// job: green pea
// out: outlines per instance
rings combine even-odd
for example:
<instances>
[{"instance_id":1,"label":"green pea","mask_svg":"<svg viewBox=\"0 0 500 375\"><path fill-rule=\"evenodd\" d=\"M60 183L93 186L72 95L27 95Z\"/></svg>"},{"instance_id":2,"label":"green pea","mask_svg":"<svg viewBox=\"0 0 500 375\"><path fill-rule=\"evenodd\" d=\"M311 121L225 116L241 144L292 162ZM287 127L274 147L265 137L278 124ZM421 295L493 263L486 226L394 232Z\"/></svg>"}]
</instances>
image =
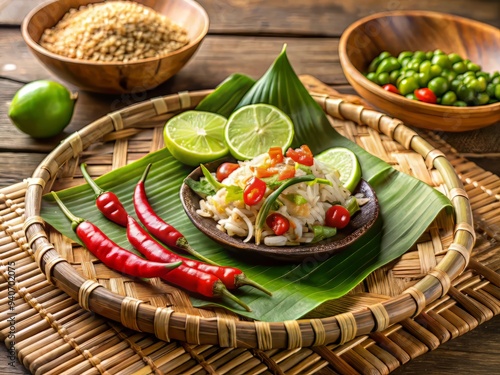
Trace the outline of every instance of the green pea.
<instances>
[{"instance_id":1,"label":"green pea","mask_svg":"<svg viewBox=\"0 0 500 375\"><path fill-rule=\"evenodd\" d=\"M384 51L382 52L381 52L379 56L378 56L381 61L389 57L391 57L391 55L388 51Z\"/></svg>"},{"instance_id":2,"label":"green pea","mask_svg":"<svg viewBox=\"0 0 500 375\"><path fill-rule=\"evenodd\" d=\"M457 102L453 103L453 106L460 107L467 107L467 103L463 101L455 101Z\"/></svg>"},{"instance_id":3,"label":"green pea","mask_svg":"<svg viewBox=\"0 0 500 375\"><path fill-rule=\"evenodd\" d=\"M404 96L407 98L411 100L415 100L418 101L418 99L414 93L412 93L414 92L410 93Z\"/></svg>"},{"instance_id":4,"label":"green pea","mask_svg":"<svg viewBox=\"0 0 500 375\"><path fill-rule=\"evenodd\" d=\"M463 61L461 61L454 63L452 66L452 68L455 72L459 74L464 73L467 71L467 67L464 63Z\"/></svg>"},{"instance_id":5,"label":"green pea","mask_svg":"<svg viewBox=\"0 0 500 375\"><path fill-rule=\"evenodd\" d=\"M429 73L430 71L431 65L432 65L430 61L428 60L423 60L419 65L418 71L422 73Z\"/></svg>"},{"instance_id":6,"label":"green pea","mask_svg":"<svg viewBox=\"0 0 500 375\"><path fill-rule=\"evenodd\" d=\"M481 67L478 65L474 63L470 62L467 64L467 68L470 72L471 71L477 72L481 70Z\"/></svg>"},{"instance_id":7,"label":"green pea","mask_svg":"<svg viewBox=\"0 0 500 375\"><path fill-rule=\"evenodd\" d=\"M451 53L447 55L452 65L458 62L462 61L462 57L456 53Z\"/></svg>"},{"instance_id":8,"label":"green pea","mask_svg":"<svg viewBox=\"0 0 500 375\"><path fill-rule=\"evenodd\" d=\"M473 89L477 92L481 93L486 91L487 84L487 80L484 77L480 76L473 82Z\"/></svg>"},{"instance_id":9,"label":"green pea","mask_svg":"<svg viewBox=\"0 0 500 375\"><path fill-rule=\"evenodd\" d=\"M368 68L368 72L375 72L377 68L381 61L379 57L377 55L371 62Z\"/></svg>"},{"instance_id":10,"label":"green pea","mask_svg":"<svg viewBox=\"0 0 500 375\"><path fill-rule=\"evenodd\" d=\"M500 100L500 84L496 84L495 89L495 95L496 99Z\"/></svg>"},{"instance_id":11,"label":"green pea","mask_svg":"<svg viewBox=\"0 0 500 375\"><path fill-rule=\"evenodd\" d=\"M448 81L442 77L436 77L432 79L431 79L428 84L428 88L435 93L438 97L442 95L447 91L448 91L449 87Z\"/></svg>"},{"instance_id":12,"label":"green pea","mask_svg":"<svg viewBox=\"0 0 500 375\"><path fill-rule=\"evenodd\" d=\"M473 102L475 95L474 90L465 84L463 83L458 87L457 91L457 95L459 99L468 103L469 103Z\"/></svg>"},{"instance_id":13,"label":"green pea","mask_svg":"<svg viewBox=\"0 0 500 375\"><path fill-rule=\"evenodd\" d=\"M418 80L420 87L426 87L428 83L430 80L430 75L427 73L418 73Z\"/></svg>"},{"instance_id":14,"label":"green pea","mask_svg":"<svg viewBox=\"0 0 500 375\"><path fill-rule=\"evenodd\" d=\"M443 50L437 49L433 51L433 54L436 55L442 55L446 54L442 51Z\"/></svg>"},{"instance_id":15,"label":"green pea","mask_svg":"<svg viewBox=\"0 0 500 375\"><path fill-rule=\"evenodd\" d=\"M401 63L403 59L408 58L412 58L413 56L413 52L409 51L402 51L398 56L397 58L400 63Z\"/></svg>"},{"instance_id":16,"label":"green pea","mask_svg":"<svg viewBox=\"0 0 500 375\"><path fill-rule=\"evenodd\" d=\"M377 75L376 74L375 72L371 72L366 75L366 78L373 82L377 83L376 80Z\"/></svg>"},{"instance_id":17,"label":"green pea","mask_svg":"<svg viewBox=\"0 0 500 375\"><path fill-rule=\"evenodd\" d=\"M483 105L487 104L490 98L489 95L484 92L481 92L477 93L474 103L474 104L479 105Z\"/></svg>"},{"instance_id":18,"label":"green pea","mask_svg":"<svg viewBox=\"0 0 500 375\"><path fill-rule=\"evenodd\" d=\"M396 84L397 80L401 73L402 72L398 69L394 70L389 74L390 83L395 84Z\"/></svg>"},{"instance_id":19,"label":"green pea","mask_svg":"<svg viewBox=\"0 0 500 375\"><path fill-rule=\"evenodd\" d=\"M438 65L443 69L447 68L451 68L451 64L447 55L443 54L435 54L432 59L432 64Z\"/></svg>"},{"instance_id":20,"label":"green pea","mask_svg":"<svg viewBox=\"0 0 500 375\"><path fill-rule=\"evenodd\" d=\"M407 69L418 71L419 69L420 63L424 60L413 58L406 66Z\"/></svg>"},{"instance_id":21,"label":"green pea","mask_svg":"<svg viewBox=\"0 0 500 375\"><path fill-rule=\"evenodd\" d=\"M442 67L436 64L432 64L430 70L430 76L433 78L441 75L442 71L443 71Z\"/></svg>"},{"instance_id":22,"label":"green pea","mask_svg":"<svg viewBox=\"0 0 500 375\"><path fill-rule=\"evenodd\" d=\"M427 57L425 52L421 51L416 51L414 54L413 58L421 61L422 61L426 59L426 57Z\"/></svg>"},{"instance_id":23,"label":"green pea","mask_svg":"<svg viewBox=\"0 0 500 375\"><path fill-rule=\"evenodd\" d=\"M484 72L480 71L481 72L476 72L476 77L484 77L487 82L489 82L491 80L491 76L488 72Z\"/></svg>"},{"instance_id":24,"label":"green pea","mask_svg":"<svg viewBox=\"0 0 500 375\"><path fill-rule=\"evenodd\" d=\"M450 89L455 92L457 91L459 86L462 82L462 81L458 79L453 79L455 80L451 81L450 85Z\"/></svg>"},{"instance_id":25,"label":"green pea","mask_svg":"<svg viewBox=\"0 0 500 375\"><path fill-rule=\"evenodd\" d=\"M377 75L377 83L380 85L384 85L390 83L389 73L387 72L382 72Z\"/></svg>"},{"instance_id":26,"label":"green pea","mask_svg":"<svg viewBox=\"0 0 500 375\"><path fill-rule=\"evenodd\" d=\"M403 58L401 62L401 66L404 68L406 68L408 65L413 59L409 57L404 57L406 58Z\"/></svg>"},{"instance_id":27,"label":"green pea","mask_svg":"<svg viewBox=\"0 0 500 375\"><path fill-rule=\"evenodd\" d=\"M473 84L476 80L475 76L473 76L467 75L466 77L465 75L462 81L464 84L470 86L471 88Z\"/></svg>"},{"instance_id":28,"label":"green pea","mask_svg":"<svg viewBox=\"0 0 500 375\"><path fill-rule=\"evenodd\" d=\"M452 91L448 91L442 96L441 100L441 104L446 105L453 105L457 100L457 95Z\"/></svg>"},{"instance_id":29,"label":"green pea","mask_svg":"<svg viewBox=\"0 0 500 375\"><path fill-rule=\"evenodd\" d=\"M381 61L381 62L378 66L376 72L378 74L384 72L390 72L397 69L400 69L401 66L398 60L394 57L391 56L387 58Z\"/></svg>"},{"instance_id":30,"label":"green pea","mask_svg":"<svg viewBox=\"0 0 500 375\"><path fill-rule=\"evenodd\" d=\"M441 74L442 77L448 80L448 82L450 82L457 78L457 73L452 70L446 69L445 68Z\"/></svg>"},{"instance_id":31,"label":"green pea","mask_svg":"<svg viewBox=\"0 0 500 375\"><path fill-rule=\"evenodd\" d=\"M486 93L491 97L495 97L495 90L496 84L492 83L488 83L486 90Z\"/></svg>"},{"instance_id":32,"label":"green pea","mask_svg":"<svg viewBox=\"0 0 500 375\"><path fill-rule=\"evenodd\" d=\"M434 55L435 54L431 51L427 51L429 52L426 52L426 58L427 60L431 60Z\"/></svg>"},{"instance_id":33,"label":"green pea","mask_svg":"<svg viewBox=\"0 0 500 375\"><path fill-rule=\"evenodd\" d=\"M403 74L400 74L396 81L396 85L398 88L400 84L403 79L406 78Z\"/></svg>"},{"instance_id":34,"label":"green pea","mask_svg":"<svg viewBox=\"0 0 500 375\"><path fill-rule=\"evenodd\" d=\"M417 71L411 69L407 69L409 70L406 70L403 74L404 77L408 77L415 76L417 73Z\"/></svg>"},{"instance_id":35,"label":"green pea","mask_svg":"<svg viewBox=\"0 0 500 375\"><path fill-rule=\"evenodd\" d=\"M415 77L411 76L412 77L406 77L401 80L398 86L398 88L402 95L406 95L413 92L420 87Z\"/></svg>"},{"instance_id":36,"label":"green pea","mask_svg":"<svg viewBox=\"0 0 500 375\"><path fill-rule=\"evenodd\" d=\"M491 83L498 84L500 83L500 76L493 76L492 81L491 79Z\"/></svg>"},{"instance_id":37,"label":"green pea","mask_svg":"<svg viewBox=\"0 0 500 375\"><path fill-rule=\"evenodd\" d=\"M463 76L466 77L471 77L476 78L476 73L473 71L468 71L464 73Z\"/></svg>"}]
</instances>

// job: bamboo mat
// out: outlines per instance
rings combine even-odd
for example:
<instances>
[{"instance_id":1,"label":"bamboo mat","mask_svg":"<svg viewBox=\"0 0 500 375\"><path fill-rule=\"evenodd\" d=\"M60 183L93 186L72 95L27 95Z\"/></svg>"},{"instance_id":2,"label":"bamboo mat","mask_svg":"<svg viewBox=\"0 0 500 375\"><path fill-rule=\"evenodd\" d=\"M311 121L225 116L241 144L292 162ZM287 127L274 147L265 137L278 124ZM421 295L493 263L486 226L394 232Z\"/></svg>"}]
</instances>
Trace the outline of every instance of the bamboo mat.
<instances>
[{"instance_id":1,"label":"bamboo mat","mask_svg":"<svg viewBox=\"0 0 500 375\"><path fill-rule=\"evenodd\" d=\"M445 154L456 170L469 196L475 219L477 240L467 269L453 281L448 293L424 308L414 319L406 319L381 331L357 337L341 345L336 344L306 348L265 350L238 348L223 348L211 345L199 345L176 341L165 342L152 335L132 330L80 307L76 301L50 283L34 261L32 251L24 236L24 195L28 185L27 181L0 190L0 337L7 347L15 346L19 361L34 374L227 374L295 374L320 372L344 374L387 374L412 359L436 348L443 343L466 333L500 313L500 248L498 244L500 223L500 179L459 155L435 133L422 131L423 138ZM315 316L329 316L343 311L348 305L371 305L390 298L433 268L443 256L442 237L431 235L436 226L421 243L392 263L372 273L366 281L372 287L365 294L361 288L337 301L325 304L314 312ZM386 150L400 159L398 169L415 168L407 153L386 141ZM9 337L13 313L15 316L15 345ZM345 124L345 131L355 130L356 124ZM433 244L434 238L442 238Z\"/></svg>"}]
</instances>

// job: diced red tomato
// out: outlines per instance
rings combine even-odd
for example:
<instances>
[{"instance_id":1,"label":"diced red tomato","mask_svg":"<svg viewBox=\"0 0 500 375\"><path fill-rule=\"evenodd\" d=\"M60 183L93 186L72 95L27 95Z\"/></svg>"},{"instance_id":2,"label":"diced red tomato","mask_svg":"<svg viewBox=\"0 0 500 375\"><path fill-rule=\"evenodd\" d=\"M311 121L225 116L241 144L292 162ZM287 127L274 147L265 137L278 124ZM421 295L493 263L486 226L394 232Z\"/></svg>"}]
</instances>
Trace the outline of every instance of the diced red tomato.
<instances>
[{"instance_id":1,"label":"diced red tomato","mask_svg":"<svg viewBox=\"0 0 500 375\"><path fill-rule=\"evenodd\" d=\"M266 219L266 223L273 231L276 235L282 235L287 232L290 226L290 222L289 221L286 217L279 213L271 213Z\"/></svg>"},{"instance_id":2,"label":"diced red tomato","mask_svg":"<svg viewBox=\"0 0 500 375\"><path fill-rule=\"evenodd\" d=\"M303 145L299 148L295 149L289 148L286 153L286 156L291 158L294 161L300 164L308 166L312 166L314 164L314 160L313 155L311 151L307 145Z\"/></svg>"},{"instance_id":3,"label":"diced red tomato","mask_svg":"<svg viewBox=\"0 0 500 375\"><path fill-rule=\"evenodd\" d=\"M284 158L282 148L280 147L271 147L268 152L271 160L271 166L274 166L278 164L283 162Z\"/></svg>"},{"instance_id":4,"label":"diced red tomato","mask_svg":"<svg viewBox=\"0 0 500 375\"><path fill-rule=\"evenodd\" d=\"M219 182L223 181L226 178L234 171L239 168L239 164L226 162L221 164L218 168L216 172L216 177Z\"/></svg>"},{"instance_id":5,"label":"diced red tomato","mask_svg":"<svg viewBox=\"0 0 500 375\"><path fill-rule=\"evenodd\" d=\"M243 197L244 203L250 206L259 203L264 197L266 190L266 185L263 181L256 177L252 177L247 184L243 192Z\"/></svg>"},{"instance_id":6,"label":"diced red tomato","mask_svg":"<svg viewBox=\"0 0 500 375\"><path fill-rule=\"evenodd\" d=\"M348 210L344 207L340 205L332 205L327 211L325 215L325 224L330 227L335 227L333 228L341 229L347 226L350 221L350 214Z\"/></svg>"},{"instance_id":7,"label":"diced red tomato","mask_svg":"<svg viewBox=\"0 0 500 375\"><path fill-rule=\"evenodd\" d=\"M283 180L294 177L295 175L295 167L291 165L286 165L285 167L281 169L278 176L278 180Z\"/></svg>"},{"instance_id":8,"label":"diced red tomato","mask_svg":"<svg viewBox=\"0 0 500 375\"><path fill-rule=\"evenodd\" d=\"M278 173L278 172L275 168L257 167L253 168L253 169L255 176L259 178L263 178L270 177Z\"/></svg>"}]
</instances>

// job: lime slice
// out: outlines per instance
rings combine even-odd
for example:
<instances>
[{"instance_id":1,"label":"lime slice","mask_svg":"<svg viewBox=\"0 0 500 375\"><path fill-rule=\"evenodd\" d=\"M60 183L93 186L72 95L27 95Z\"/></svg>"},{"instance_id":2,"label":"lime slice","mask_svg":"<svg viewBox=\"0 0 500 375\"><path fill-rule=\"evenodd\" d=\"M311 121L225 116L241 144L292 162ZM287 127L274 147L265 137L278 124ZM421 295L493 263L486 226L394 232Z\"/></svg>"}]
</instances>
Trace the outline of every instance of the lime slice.
<instances>
[{"instance_id":1,"label":"lime slice","mask_svg":"<svg viewBox=\"0 0 500 375\"><path fill-rule=\"evenodd\" d=\"M294 127L292 122L288 116L282 111L274 106L266 104L253 104L242 107L234 112L229 118L225 128L225 139L231 153L236 158L242 160L247 160L269 151L270 147L281 147L284 151L291 145L294 134Z\"/></svg>"},{"instance_id":2,"label":"lime slice","mask_svg":"<svg viewBox=\"0 0 500 375\"><path fill-rule=\"evenodd\" d=\"M350 149L339 147L327 149L315 157L318 160L333 167L339 171L340 175L340 180L347 189L351 192L356 188L361 178L361 167L355 154Z\"/></svg>"},{"instance_id":3,"label":"lime slice","mask_svg":"<svg viewBox=\"0 0 500 375\"><path fill-rule=\"evenodd\" d=\"M166 147L174 157L183 163L192 166L197 166L200 164L215 160L224 156L228 153L228 148L224 139L224 128L227 121L225 117L217 114L201 111L192 110L181 113L167 121L164 130L164 138Z\"/></svg>"}]
</instances>

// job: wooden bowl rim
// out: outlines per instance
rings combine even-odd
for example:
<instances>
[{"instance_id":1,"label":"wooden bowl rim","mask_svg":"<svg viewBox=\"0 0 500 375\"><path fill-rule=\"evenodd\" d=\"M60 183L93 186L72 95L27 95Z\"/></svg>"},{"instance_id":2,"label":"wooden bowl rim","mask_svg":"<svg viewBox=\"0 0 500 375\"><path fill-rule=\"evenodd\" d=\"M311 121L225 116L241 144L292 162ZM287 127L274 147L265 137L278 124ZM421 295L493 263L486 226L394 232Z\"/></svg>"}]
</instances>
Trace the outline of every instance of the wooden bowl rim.
<instances>
[{"instance_id":1,"label":"wooden bowl rim","mask_svg":"<svg viewBox=\"0 0 500 375\"><path fill-rule=\"evenodd\" d=\"M376 84L367 79L351 62L347 55L347 41L354 30L367 23L374 20L386 17L394 17L413 16L437 18L443 18L471 25L485 27L492 32L497 33L500 39L500 29L481 22L452 14L421 10L412 10L408 11L399 10L393 11L381 12L367 16L356 21L347 27L342 34L339 43L339 57L343 70L349 70L349 72L357 82L373 94L383 99L407 108L407 109L435 116L442 116L443 113L453 113L459 115L479 117L485 114L500 110L500 102L480 106L466 107L443 106L411 100L403 96L397 95L386 91Z\"/></svg>"},{"instance_id":2,"label":"wooden bowl rim","mask_svg":"<svg viewBox=\"0 0 500 375\"><path fill-rule=\"evenodd\" d=\"M203 28L197 37L184 46L163 56L152 57L130 62L100 62L88 60L71 58L54 53L44 48L29 35L28 28L32 19L38 12L50 5L59 2L59 0L50 0L37 6L30 11L23 20L21 27L21 33L24 40L29 47L39 53L55 60L73 64L80 64L90 66L114 66L118 67L132 65L137 65L146 63L155 62L181 54L199 44L204 38L207 35L210 23L208 15L205 9L197 2L193 0L178 0L190 5L200 14L204 21ZM97 2L101 2L98 0L94 1Z\"/></svg>"}]
</instances>

